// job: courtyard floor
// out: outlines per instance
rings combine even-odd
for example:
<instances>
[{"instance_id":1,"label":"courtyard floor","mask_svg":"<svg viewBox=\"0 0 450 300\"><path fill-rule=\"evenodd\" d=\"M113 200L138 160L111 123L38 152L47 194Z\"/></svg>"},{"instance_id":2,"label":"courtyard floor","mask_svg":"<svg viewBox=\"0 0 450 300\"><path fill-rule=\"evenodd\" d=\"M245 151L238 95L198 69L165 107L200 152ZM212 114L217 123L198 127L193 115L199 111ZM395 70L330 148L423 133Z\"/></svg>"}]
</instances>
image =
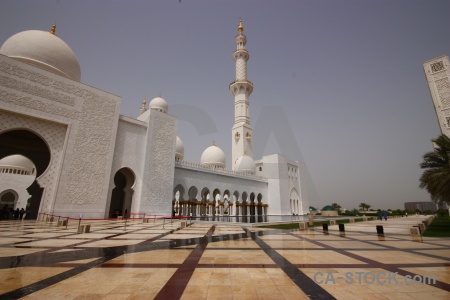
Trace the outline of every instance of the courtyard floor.
<instances>
[{"instance_id":1,"label":"courtyard floor","mask_svg":"<svg viewBox=\"0 0 450 300\"><path fill-rule=\"evenodd\" d=\"M304 231L296 230L290 231L212 223L195 222L181 229L181 221L153 220L144 224L142 220L126 221L83 220L82 224L91 224L90 233L77 233L78 221L71 220L66 228L39 221L0 221L0 299L232 299L450 299L450 238L410 237L409 228L420 223L426 217L410 217L345 224L345 234L339 232L337 225L329 226L328 234L320 228ZM384 235L377 235L376 225L384 225Z\"/></svg>"}]
</instances>

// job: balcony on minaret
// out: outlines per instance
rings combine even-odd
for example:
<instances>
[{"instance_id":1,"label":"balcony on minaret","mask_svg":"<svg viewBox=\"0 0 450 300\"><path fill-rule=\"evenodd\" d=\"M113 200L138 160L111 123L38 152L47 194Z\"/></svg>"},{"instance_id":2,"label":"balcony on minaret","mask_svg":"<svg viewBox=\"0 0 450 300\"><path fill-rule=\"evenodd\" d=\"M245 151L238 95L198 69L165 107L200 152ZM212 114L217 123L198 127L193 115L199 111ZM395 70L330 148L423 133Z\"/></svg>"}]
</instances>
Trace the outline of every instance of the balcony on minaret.
<instances>
[{"instance_id":1,"label":"balcony on minaret","mask_svg":"<svg viewBox=\"0 0 450 300\"><path fill-rule=\"evenodd\" d=\"M253 89L253 83L250 81L246 79L242 79L244 80L236 80L230 83L229 86L229 87L231 91L231 87L236 84L245 84L250 86L252 91Z\"/></svg>"}]
</instances>

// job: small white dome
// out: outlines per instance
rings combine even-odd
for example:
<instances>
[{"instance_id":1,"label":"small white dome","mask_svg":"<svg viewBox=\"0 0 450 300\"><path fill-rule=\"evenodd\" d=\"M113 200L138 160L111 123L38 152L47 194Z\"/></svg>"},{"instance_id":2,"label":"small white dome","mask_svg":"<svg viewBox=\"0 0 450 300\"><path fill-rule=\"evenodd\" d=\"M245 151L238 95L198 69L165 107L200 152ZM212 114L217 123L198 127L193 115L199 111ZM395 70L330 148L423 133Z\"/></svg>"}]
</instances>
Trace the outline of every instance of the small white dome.
<instances>
[{"instance_id":1,"label":"small white dome","mask_svg":"<svg viewBox=\"0 0 450 300\"><path fill-rule=\"evenodd\" d=\"M41 68L53 73L79 82L81 77L80 65L73 51L65 42L55 35L49 32L36 30L30 30L18 33L7 39L0 49L0 53L12 58Z\"/></svg>"},{"instance_id":2,"label":"small white dome","mask_svg":"<svg viewBox=\"0 0 450 300\"><path fill-rule=\"evenodd\" d=\"M168 112L168 105L166 101L166 100L161 97L157 97L153 99L152 99L150 103L149 104L149 108L152 109L153 109L166 113Z\"/></svg>"},{"instance_id":3,"label":"small white dome","mask_svg":"<svg viewBox=\"0 0 450 300\"><path fill-rule=\"evenodd\" d=\"M242 172L255 174L256 172L256 165L254 161L250 156L244 155L240 157L239 157L236 162L236 170Z\"/></svg>"},{"instance_id":4,"label":"small white dome","mask_svg":"<svg viewBox=\"0 0 450 300\"><path fill-rule=\"evenodd\" d=\"M177 136L176 139L176 150L175 157L177 161L180 161L184 159L184 145L181 139Z\"/></svg>"},{"instance_id":5,"label":"small white dome","mask_svg":"<svg viewBox=\"0 0 450 300\"><path fill-rule=\"evenodd\" d=\"M7 168L7 169L22 170L29 174L34 174L35 172L35 166L33 162L31 160L24 156L20 155L10 155L0 160L0 168L4 169Z\"/></svg>"},{"instance_id":6,"label":"small white dome","mask_svg":"<svg viewBox=\"0 0 450 300\"><path fill-rule=\"evenodd\" d=\"M204 150L204 151L201 156L201 164L220 168L224 168L226 163L225 156L224 152L218 147L214 144L213 145Z\"/></svg>"}]
</instances>

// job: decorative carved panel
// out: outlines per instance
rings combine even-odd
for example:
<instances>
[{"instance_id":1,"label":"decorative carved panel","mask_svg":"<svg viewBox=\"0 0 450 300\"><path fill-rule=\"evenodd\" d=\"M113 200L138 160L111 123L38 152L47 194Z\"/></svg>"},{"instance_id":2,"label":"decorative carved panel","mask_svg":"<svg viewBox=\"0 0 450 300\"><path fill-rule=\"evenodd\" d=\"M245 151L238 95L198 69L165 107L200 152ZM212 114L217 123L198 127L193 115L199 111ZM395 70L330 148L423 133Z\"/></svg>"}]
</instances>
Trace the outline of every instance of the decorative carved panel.
<instances>
[{"instance_id":1,"label":"decorative carved panel","mask_svg":"<svg viewBox=\"0 0 450 300\"><path fill-rule=\"evenodd\" d=\"M151 126L153 126L153 132L150 150L145 154L151 156L146 169L148 182L144 183L147 187L145 197L145 205L164 207L169 207L168 205L172 199L170 196L172 192L173 183L175 138L174 140L176 130L175 126L175 122L166 116L156 116L155 121Z\"/></svg>"},{"instance_id":2,"label":"decorative carved panel","mask_svg":"<svg viewBox=\"0 0 450 300\"><path fill-rule=\"evenodd\" d=\"M441 61L431 64L431 69L433 73L441 71L445 69L443 62L444 61Z\"/></svg>"},{"instance_id":3,"label":"decorative carved panel","mask_svg":"<svg viewBox=\"0 0 450 300\"><path fill-rule=\"evenodd\" d=\"M450 106L450 83L448 77L445 77L445 78L437 80L436 81L436 86L439 97L444 108L445 108Z\"/></svg>"}]
</instances>

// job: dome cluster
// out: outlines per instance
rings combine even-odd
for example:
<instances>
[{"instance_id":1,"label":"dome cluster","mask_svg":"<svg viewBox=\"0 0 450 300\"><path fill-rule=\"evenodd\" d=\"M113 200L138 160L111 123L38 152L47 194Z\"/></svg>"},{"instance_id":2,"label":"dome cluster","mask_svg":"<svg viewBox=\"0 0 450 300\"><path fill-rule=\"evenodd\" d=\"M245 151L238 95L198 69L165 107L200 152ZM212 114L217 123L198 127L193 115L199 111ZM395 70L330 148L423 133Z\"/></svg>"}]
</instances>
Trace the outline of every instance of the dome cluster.
<instances>
[{"instance_id":1,"label":"dome cluster","mask_svg":"<svg viewBox=\"0 0 450 300\"><path fill-rule=\"evenodd\" d=\"M54 30L50 32L35 30L30 30L18 33L7 39L0 49L0 53L11 58L27 63L72 80L79 82L81 77L80 67L77 58L71 48L61 39L54 34Z\"/></svg>"},{"instance_id":2,"label":"dome cluster","mask_svg":"<svg viewBox=\"0 0 450 300\"><path fill-rule=\"evenodd\" d=\"M0 49L0 53L14 59L40 68L72 80L80 82L81 72L78 60L71 48L61 39L55 35L56 24L50 32L37 30L29 30L18 33L7 39ZM204 150L201 156L201 164L209 167L223 169L226 165L225 153L213 143L213 145ZM149 110L145 109L145 102L143 102L142 113L137 119L143 121L147 121L150 114L150 110L157 110L164 113L168 113L168 105L165 99L159 96L151 100L149 104ZM255 162L250 156L244 155L236 160L236 170L243 173L255 174L256 170ZM1 160L3 165L12 163L28 170L34 169L34 164L25 157L12 156ZM176 138L176 149L175 159L181 162L184 158L184 144L178 136ZM236 38L236 42L245 45L246 41L245 35L242 34L243 28L241 20L238 29L240 33Z\"/></svg>"}]
</instances>

